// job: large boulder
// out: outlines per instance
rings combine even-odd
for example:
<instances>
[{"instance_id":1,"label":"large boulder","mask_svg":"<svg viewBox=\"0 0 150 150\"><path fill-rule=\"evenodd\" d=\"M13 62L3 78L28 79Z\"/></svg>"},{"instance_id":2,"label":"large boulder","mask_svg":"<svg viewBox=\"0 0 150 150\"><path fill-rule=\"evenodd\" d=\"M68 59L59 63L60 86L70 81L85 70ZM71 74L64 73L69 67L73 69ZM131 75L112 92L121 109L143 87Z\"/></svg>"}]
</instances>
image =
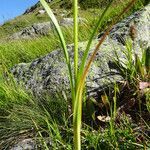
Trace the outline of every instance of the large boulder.
<instances>
[{"instance_id":1,"label":"large boulder","mask_svg":"<svg viewBox=\"0 0 150 150\"><path fill-rule=\"evenodd\" d=\"M115 66L113 61L115 57L115 51L117 51L120 59L126 61L123 53L126 49L125 44L126 39L132 39L130 34L131 26L133 26L133 22L136 30L136 36L134 40L134 48L136 49L136 53L140 55L142 50L150 46L150 4L144 8L123 20L119 23L114 26L109 35L105 41L101 46L99 52L98 52L90 70L87 79L86 84L89 95L97 95L97 93L103 90L108 87L113 86L113 83L123 80L123 77L119 74L118 70ZM45 92L52 93L57 92L55 91L70 90L69 85L68 72L63 53L62 49L60 49L52 52L43 57L37 59L29 63L22 63L17 65L13 67L11 71L16 79L17 83L22 84L28 89L31 89L35 93L40 94ZM87 42L81 42L79 48L79 53L81 59ZM69 44L68 48L71 61L73 62L73 52L74 46ZM91 54L97 43L99 39L94 39L91 47L90 54ZM102 36L99 34L99 38ZM72 67L73 67L73 63L72 63Z\"/></svg>"}]
</instances>

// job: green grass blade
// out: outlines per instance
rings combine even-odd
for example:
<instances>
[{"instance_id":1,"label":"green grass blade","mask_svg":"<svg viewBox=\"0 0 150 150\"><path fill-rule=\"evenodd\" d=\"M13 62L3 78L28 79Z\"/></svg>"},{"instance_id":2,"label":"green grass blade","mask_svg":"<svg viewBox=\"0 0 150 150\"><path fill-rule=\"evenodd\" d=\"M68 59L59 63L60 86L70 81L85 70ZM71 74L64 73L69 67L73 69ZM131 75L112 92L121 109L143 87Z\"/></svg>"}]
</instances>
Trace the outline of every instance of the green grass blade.
<instances>
[{"instance_id":1,"label":"green grass blade","mask_svg":"<svg viewBox=\"0 0 150 150\"><path fill-rule=\"evenodd\" d=\"M81 63L81 67L80 65L78 80L79 79L83 72L85 65L87 59L91 44L93 39L101 24L105 16L105 15L109 9L112 4L112 2L115 0L112 0L108 5L105 10L104 10L97 23L88 41L88 43L85 50Z\"/></svg>"},{"instance_id":2,"label":"green grass blade","mask_svg":"<svg viewBox=\"0 0 150 150\"><path fill-rule=\"evenodd\" d=\"M95 48L95 49L89 59L85 68L84 69L83 73L82 73L80 78L79 79L78 88L77 92L79 92L84 84L85 80L91 66L92 62L93 62L96 55L99 50L100 47L106 38L113 26L122 16L124 13L128 12L128 11L132 6L135 2L137 0L131 0L130 4L129 2L128 4L122 11L120 14L118 14L116 18L112 23L107 29L106 31L101 38Z\"/></svg>"},{"instance_id":3,"label":"green grass blade","mask_svg":"<svg viewBox=\"0 0 150 150\"><path fill-rule=\"evenodd\" d=\"M66 59L66 62L69 63L69 55L67 49L66 43L62 32L57 20L55 16L52 11L48 5L45 1L46 0L40 0L41 4L42 4L46 11L53 23L56 29L56 30L58 33L61 43L62 44Z\"/></svg>"},{"instance_id":4,"label":"green grass blade","mask_svg":"<svg viewBox=\"0 0 150 150\"><path fill-rule=\"evenodd\" d=\"M73 9L74 15L74 67L75 77L75 81L77 79L78 69L78 0L74 0L74 11Z\"/></svg>"},{"instance_id":5,"label":"green grass blade","mask_svg":"<svg viewBox=\"0 0 150 150\"><path fill-rule=\"evenodd\" d=\"M76 150L80 150L81 148L81 136L80 134L81 126L82 110L82 95L84 87L85 78L83 78L87 75L84 74L83 76L85 76L81 79L79 75L78 79L79 78L81 82L78 83L78 87L76 95L75 100L73 111L73 118L74 134L74 140L75 142L76 140L77 144L74 142L75 144L75 148ZM103 40L105 38L104 36ZM84 70L84 65L83 68ZM90 48L90 45L89 46ZM88 55L88 52L87 53Z\"/></svg>"},{"instance_id":6,"label":"green grass blade","mask_svg":"<svg viewBox=\"0 0 150 150\"><path fill-rule=\"evenodd\" d=\"M46 11L53 23L59 36L63 49L66 61L67 67L68 65L69 75L71 87L71 89L75 88L74 87L73 79L72 74L71 65L69 56L65 40L63 34L56 18L52 11L48 5L45 1L46 0L40 0L41 4L42 4ZM71 90L72 94L72 97L74 97L74 91L75 90Z\"/></svg>"},{"instance_id":7,"label":"green grass blade","mask_svg":"<svg viewBox=\"0 0 150 150\"><path fill-rule=\"evenodd\" d=\"M81 150L81 133L80 135L81 128L82 112L82 98L83 88L81 88L80 93L78 92L76 93L76 97L74 106L73 111L73 120L74 136L74 149L77 150Z\"/></svg>"},{"instance_id":8,"label":"green grass blade","mask_svg":"<svg viewBox=\"0 0 150 150\"><path fill-rule=\"evenodd\" d=\"M75 132L74 139L77 140L79 139L80 141L77 142L79 142L79 146L80 146L81 141L80 139L81 137L80 133L81 127L82 109L82 95L84 87L86 77L88 73L92 63L93 62L97 52L98 52L99 48L106 38L109 33L109 32L112 28L112 27L124 13L128 11L130 7L134 4L135 0L132 0L123 10L117 17L115 21L113 22L112 23L108 28L100 40L91 56L89 59L87 64L85 68L84 67L84 72L80 75L82 75L79 79L79 81L77 89L76 96L73 112L73 119L74 129L75 127L74 132ZM77 148L80 150L80 147L78 147Z\"/></svg>"},{"instance_id":9,"label":"green grass blade","mask_svg":"<svg viewBox=\"0 0 150 150\"><path fill-rule=\"evenodd\" d=\"M40 136L42 141L40 142L42 142L44 147L45 147L46 150L50 150L49 149L45 141L44 137L43 137L41 132L40 131L38 126L36 122L31 118L32 121L35 126L35 127L37 130L37 131Z\"/></svg>"},{"instance_id":10,"label":"green grass blade","mask_svg":"<svg viewBox=\"0 0 150 150\"><path fill-rule=\"evenodd\" d=\"M77 88L77 84L78 68L78 0L74 0L73 2L73 6L74 22L74 73L75 89L75 98L77 97L77 93L76 92ZM78 108L81 108L81 104L80 106L77 106L79 107L74 109L78 111L76 112L74 112L73 116L75 117L72 117L76 119L76 121L73 121L74 135L74 149L76 150L80 150L81 148L81 138L80 134L81 122L81 110ZM76 104L77 99L75 99L74 103L73 101L73 106L75 102Z\"/></svg>"}]
</instances>

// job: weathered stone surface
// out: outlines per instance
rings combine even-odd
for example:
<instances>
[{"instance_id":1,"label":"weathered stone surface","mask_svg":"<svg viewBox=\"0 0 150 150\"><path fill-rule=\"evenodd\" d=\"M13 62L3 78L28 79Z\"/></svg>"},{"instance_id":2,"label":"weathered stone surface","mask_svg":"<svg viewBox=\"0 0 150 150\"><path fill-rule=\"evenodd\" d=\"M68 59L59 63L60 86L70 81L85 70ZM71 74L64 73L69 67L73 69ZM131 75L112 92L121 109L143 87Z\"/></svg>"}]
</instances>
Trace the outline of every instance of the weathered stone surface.
<instances>
[{"instance_id":1,"label":"weathered stone surface","mask_svg":"<svg viewBox=\"0 0 150 150\"><path fill-rule=\"evenodd\" d=\"M43 22L45 23L40 23L34 24L30 27L25 28L21 31L13 34L13 35L8 38L10 39L27 39L35 37L39 35L47 35L49 31L53 26L52 23L48 22Z\"/></svg>"},{"instance_id":2,"label":"weathered stone surface","mask_svg":"<svg viewBox=\"0 0 150 150\"><path fill-rule=\"evenodd\" d=\"M28 8L24 13L25 14L23 15L28 14L35 11L39 6L40 4L38 1L36 4Z\"/></svg>"},{"instance_id":3,"label":"weathered stone surface","mask_svg":"<svg viewBox=\"0 0 150 150\"><path fill-rule=\"evenodd\" d=\"M64 18L60 21L60 25L63 26L73 26L73 18ZM86 21L86 19L82 18L78 18L79 23L85 23Z\"/></svg>"},{"instance_id":4,"label":"weathered stone surface","mask_svg":"<svg viewBox=\"0 0 150 150\"><path fill-rule=\"evenodd\" d=\"M37 2L36 4L28 8L24 13L24 14L28 14L33 12L40 6L40 2ZM54 0L46 0L47 3L50 3Z\"/></svg>"},{"instance_id":5,"label":"weathered stone surface","mask_svg":"<svg viewBox=\"0 0 150 150\"><path fill-rule=\"evenodd\" d=\"M125 19L119 23L115 25L110 34L110 37L115 40L124 44L123 40L124 41L126 41L126 40L130 34L130 26L135 27L136 31L137 29L136 35L135 42L137 45L141 45L142 43L142 47L144 45L149 45L150 47L150 41L149 43L150 37L150 4L144 8L139 11L136 12L132 15Z\"/></svg>"},{"instance_id":6,"label":"weathered stone surface","mask_svg":"<svg viewBox=\"0 0 150 150\"><path fill-rule=\"evenodd\" d=\"M18 140L20 139L17 140L15 144L9 147L10 150L40 150L45 148L43 146L42 143L39 142L38 139L34 138L35 139L31 138L25 138L23 139ZM46 138L44 139L46 143L50 150L51 148L52 150L52 140L50 138Z\"/></svg>"},{"instance_id":7,"label":"weathered stone surface","mask_svg":"<svg viewBox=\"0 0 150 150\"><path fill-rule=\"evenodd\" d=\"M130 29L133 22L137 33L135 38L134 47L136 52L140 55L141 49L141 44L143 48L147 48L150 44L150 3L148 6L130 16L114 26L110 33L110 34L102 45L99 52L97 53L95 61L92 66L88 76L86 84L88 93L91 95L95 95L100 91L109 86L113 86L114 82L122 80L123 78L113 64L113 59L115 56L115 51L117 51L120 59L125 61L123 53L121 52L125 50L124 42L125 39L130 38ZM41 93L46 92L53 93L57 91L69 90L68 71L65 62L64 56L62 50L56 50L51 53L43 57L37 59L30 63L24 64L26 63L18 64L12 68L12 72L17 82L24 84L27 89L32 89L36 93ZM86 42L82 42L84 43L80 43L80 59L83 54L85 48ZM73 58L73 45L68 46L70 57L71 55L71 62ZM99 39L93 40L93 41L91 48L90 53L92 52L95 46ZM123 38L124 40L119 40ZM73 67L73 62L72 65Z\"/></svg>"},{"instance_id":8,"label":"weathered stone surface","mask_svg":"<svg viewBox=\"0 0 150 150\"><path fill-rule=\"evenodd\" d=\"M22 31L15 33L8 38L12 40L23 39L30 39L36 37L40 35L48 35L49 31L53 29L54 29L54 24L53 26L52 22L45 22L41 23L36 23L29 27L24 28ZM73 18L62 18L64 19L60 20L59 24L61 25L59 26L72 26L73 24ZM87 22L86 21L86 20L82 18L79 18L79 23Z\"/></svg>"},{"instance_id":9,"label":"weathered stone surface","mask_svg":"<svg viewBox=\"0 0 150 150\"><path fill-rule=\"evenodd\" d=\"M38 14L43 14L47 12L43 9L42 9L38 11Z\"/></svg>"},{"instance_id":10,"label":"weathered stone surface","mask_svg":"<svg viewBox=\"0 0 150 150\"><path fill-rule=\"evenodd\" d=\"M25 139L21 141L14 145L10 150L37 150L37 147L35 141L34 141L31 139Z\"/></svg>"}]
</instances>

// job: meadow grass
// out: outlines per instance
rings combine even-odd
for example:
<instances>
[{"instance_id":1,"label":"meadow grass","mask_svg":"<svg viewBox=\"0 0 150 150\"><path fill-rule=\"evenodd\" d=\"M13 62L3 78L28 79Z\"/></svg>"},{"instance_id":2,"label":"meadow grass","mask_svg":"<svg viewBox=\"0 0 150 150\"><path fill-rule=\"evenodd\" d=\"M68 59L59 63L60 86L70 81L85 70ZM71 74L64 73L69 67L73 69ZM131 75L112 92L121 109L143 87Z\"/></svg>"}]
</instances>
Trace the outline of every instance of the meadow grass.
<instances>
[{"instance_id":1,"label":"meadow grass","mask_svg":"<svg viewBox=\"0 0 150 150\"><path fill-rule=\"evenodd\" d=\"M14 88L13 83L6 83L0 85L0 96L1 100L0 107L0 146L5 149L8 148L21 138L32 138L36 141L39 146L38 148L45 149L48 147L50 149L66 149L70 150L73 149L73 137L72 116L70 116L69 104L68 100L64 96L59 93L55 93L55 95L47 95L39 97L32 96L32 93L26 92L20 87ZM116 124L113 118L113 124L109 123L105 123L105 128L102 129L99 125L97 125L98 129L94 129L93 127L88 125L84 123L81 130L81 143L82 141L81 149L92 149L96 150L111 149L115 149L117 148L122 150L125 149L144 149L144 145L148 148L149 137L145 135L144 130L143 133L138 131L138 126L131 122L129 118L125 114L121 118L120 124ZM145 138L145 142L136 142L139 135L143 136ZM150 128L147 124L147 129ZM84 116L88 114L85 113ZM111 112L114 114L114 111Z\"/></svg>"},{"instance_id":2,"label":"meadow grass","mask_svg":"<svg viewBox=\"0 0 150 150\"><path fill-rule=\"evenodd\" d=\"M45 22L49 21L49 18L47 14L41 14L43 15L38 14L39 9L43 9L41 5L39 4L37 8L31 13L22 15L15 18L11 20L4 22L4 24L0 26L0 39L5 39L6 36L9 36L14 33L17 32L21 31L23 28L28 27L34 24L35 23ZM79 10L79 17L87 18L88 22L89 20L94 21L94 17L96 20L98 17L103 11L106 7L108 3L108 2L105 3L103 2L101 7L100 8L97 4L98 7L94 7L90 4L91 7L82 7ZM103 22L102 29L100 26L100 31L103 31L104 28L106 28L109 21L112 18L118 13L118 11L122 9L127 2L129 2L129 0L125 1L119 0L115 0L114 6L113 4L111 7L111 14L110 12L107 16L108 18ZM51 4L49 4L55 12L57 19L60 20L63 18L60 14L62 14L65 9L66 11L66 8L60 6L61 4L60 0L56 1L55 1ZM136 3L136 4L124 17L139 9L141 6L142 5L146 4L145 0L138 0ZM73 13L72 13L71 9L67 9L67 12L64 17L68 18L69 17L73 17ZM93 25L92 21L91 23L91 27ZM122 5L120 5L118 4L122 3ZM82 5L82 2L79 4ZM113 9L115 6L115 10ZM88 8L88 12L86 9ZM102 2L100 1L99 1L100 3Z\"/></svg>"},{"instance_id":3,"label":"meadow grass","mask_svg":"<svg viewBox=\"0 0 150 150\"><path fill-rule=\"evenodd\" d=\"M29 62L34 59L45 55L53 50L60 48L61 44L59 40L58 41L58 36L56 32L54 31L50 31L48 36L44 37L38 37L34 39L24 40L6 40L1 40L0 43L0 61L2 62L9 68L19 63L25 63ZM96 9L92 9L87 12L84 10L78 10L81 15L80 17L86 18L86 22L84 24L80 24L79 27L79 32L80 30L78 37L80 42L83 41L87 41L92 32L93 24L94 24L98 21L98 17L101 15L104 10L102 9L100 10ZM105 20L104 20L102 21L98 31L95 33L97 34L105 28L107 27L109 21L105 21L110 20L112 17L113 19L116 14L117 11L118 13L121 9L120 7L116 7L116 12L112 9L111 8L105 16ZM73 43L73 34L72 27L62 27L62 29L67 44L69 44ZM15 21L10 22L10 27L16 28L12 26L18 24L18 20L20 23L23 19L29 26L28 22L30 22L30 20L28 20L24 19L24 17L30 18L31 17L32 19L33 15L32 17L25 16L22 18L21 19L17 18L16 23L12 23ZM16 32L4 25L5 28L7 28L9 35L11 31ZM3 34L3 30L0 30L1 32ZM36 22L33 18L32 21ZM4 32L6 33L5 29ZM6 37L6 35L3 35L4 36Z\"/></svg>"},{"instance_id":4,"label":"meadow grass","mask_svg":"<svg viewBox=\"0 0 150 150\"><path fill-rule=\"evenodd\" d=\"M5 65L9 68L19 63L26 63L31 61L37 58L45 55L53 50L60 48L61 44L59 40L56 39L58 39L58 35L54 31L50 31L49 35L45 37L39 37L34 39L28 40L19 40L15 41L1 42L0 45L0 50L1 56L0 54L1 59L0 60L3 62L5 62ZM87 25L82 25L78 28L82 30L80 30L79 38L82 42L83 41L87 40L87 36L91 33L91 31ZM66 40L68 44L71 44L73 41L72 27L68 28L65 27L61 29L64 31L64 35ZM49 44L50 43L52 44Z\"/></svg>"}]
</instances>

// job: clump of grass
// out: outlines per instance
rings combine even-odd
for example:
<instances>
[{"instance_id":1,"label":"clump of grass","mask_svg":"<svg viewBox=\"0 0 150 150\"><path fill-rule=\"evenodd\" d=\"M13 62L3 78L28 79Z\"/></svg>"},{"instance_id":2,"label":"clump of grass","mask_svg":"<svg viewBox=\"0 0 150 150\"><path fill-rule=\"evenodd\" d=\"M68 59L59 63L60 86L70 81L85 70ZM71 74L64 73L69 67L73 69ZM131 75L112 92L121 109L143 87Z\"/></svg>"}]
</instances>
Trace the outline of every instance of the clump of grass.
<instances>
[{"instance_id":1,"label":"clump of grass","mask_svg":"<svg viewBox=\"0 0 150 150\"><path fill-rule=\"evenodd\" d=\"M63 133L61 128L65 129L64 125L65 125L67 121L67 117L69 116L68 111L68 102L58 93L54 93L56 94L52 96L44 95L40 97L36 97L22 89L20 87L14 88L15 86L8 83L4 83L0 85L0 101L1 99L0 108L0 147L3 148L9 148L17 142L15 141L17 141L23 137L26 138L32 138L36 141L40 148L46 149L46 145L45 142L46 140L48 144L49 143L53 142L53 145L51 145L47 144L51 147L55 148L59 147L61 148L65 141L62 137L64 136L59 134Z\"/></svg>"},{"instance_id":2,"label":"clump of grass","mask_svg":"<svg viewBox=\"0 0 150 150\"><path fill-rule=\"evenodd\" d=\"M129 83L137 85L137 82L142 81L148 81L150 77L149 68L150 64L149 59L150 48L144 49L146 50L141 51L142 55L141 59L136 52L135 52L131 42L127 42L126 49L126 50L122 52L124 53L126 61L125 62L120 60L117 55L117 58L116 63L118 67L118 70L120 67L120 71L123 77L124 76L129 82Z\"/></svg>"},{"instance_id":3,"label":"clump of grass","mask_svg":"<svg viewBox=\"0 0 150 150\"><path fill-rule=\"evenodd\" d=\"M55 26L56 30L58 34L63 48L64 54L66 60L66 64L68 67L68 71L70 81L70 85L72 96L73 119L74 133L74 148L78 150L82 149L81 148L81 137L80 132L81 128L82 108L82 96L85 83L86 77L89 71L91 65L99 48L105 39L114 23L114 21L111 25L106 31L105 33L100 40L91 56L88 61L87 61L87 57L89 52L91 43L94 36L100 25L102 20L110 6L112 2L111 1L98 21L88 42L87 47L84 54L83 58L81 61L81 66L82 67L78 68L78 1L76 0L73 1L73 5L74 23L74 68L71 68L71 64L70 59L67 48L65 40L63 34L59 25L52 11L44 0L41 0L41 2ZM131 3L118 15L117 19L121 17L120 16L130 8L134 2L135 1L131 1ZM72 73L74 70L74 74ZM85 65L86 63L87 62L87 65Z\"/></svg>"},{"instance_id":4,"label":"clump of grass","mask_svg":"<svg viewBox=\"0 0 150 150\"><path fill-rule=\"evenodd\" d=\"M10 149L12 145L13 145L21 139L31 138L35 141L39 149L67 149L69 150L74 148L72 144L73 140L72 136L73 136L72 118L69 114L68 104L68 100L63 96L59 93L55 93L55 95L47 95L39 97L34 97L31 93L27 93L18 87L15 91L10 84L4 84L7 86L7 90L3 84L0 89L5 89L5 99L2 94L0 96L1 102L6 105L0 105L0 147L6 149L6 148ZM127 117L123 117L121 125L114 125L114 129L113 136L110 132L109 122L106 127L102 132L101 128L96 130L89 126L84 123L81 132L81 139L82 143L81 147L83 150L90 149L98 150L105 149L112 149L116 148L121 149L139 149L144 147L144 144L142 142L137 142L137 136L139 131L135 129L135 125L130 122ZM21 90L23 92L17 92ZM7 98L10 101L6 101ZM115 135L115 141L113 140ZM117 147L115 146L117 141ZM146 140L145 144L147 144Z\"/></svg>"},{"instance_id":5,"label":"clump of grass","mask_svg":"<svg viewBox=\"0 0 150 150\"><path fill-rule=\"evenodd\" d=\"M149 47L141 52L142 54L141 59L136 53L134 50L134 48L131 42L127 42L127 47L126 51L123 51L126 60L120 60L117 54L115 55L117 56L116 65L117 65L121 75L126 79L126 81L129 91L131 91L132 95L136 96L137 101L138 100L140 112L141 112L142 99L146 99L146 104L148 109L149 107L149 99L150 101L149 92L149 86L150 73L149 69L150 65L149 59L150 49Z\"/></svg>"}]
</instances>

